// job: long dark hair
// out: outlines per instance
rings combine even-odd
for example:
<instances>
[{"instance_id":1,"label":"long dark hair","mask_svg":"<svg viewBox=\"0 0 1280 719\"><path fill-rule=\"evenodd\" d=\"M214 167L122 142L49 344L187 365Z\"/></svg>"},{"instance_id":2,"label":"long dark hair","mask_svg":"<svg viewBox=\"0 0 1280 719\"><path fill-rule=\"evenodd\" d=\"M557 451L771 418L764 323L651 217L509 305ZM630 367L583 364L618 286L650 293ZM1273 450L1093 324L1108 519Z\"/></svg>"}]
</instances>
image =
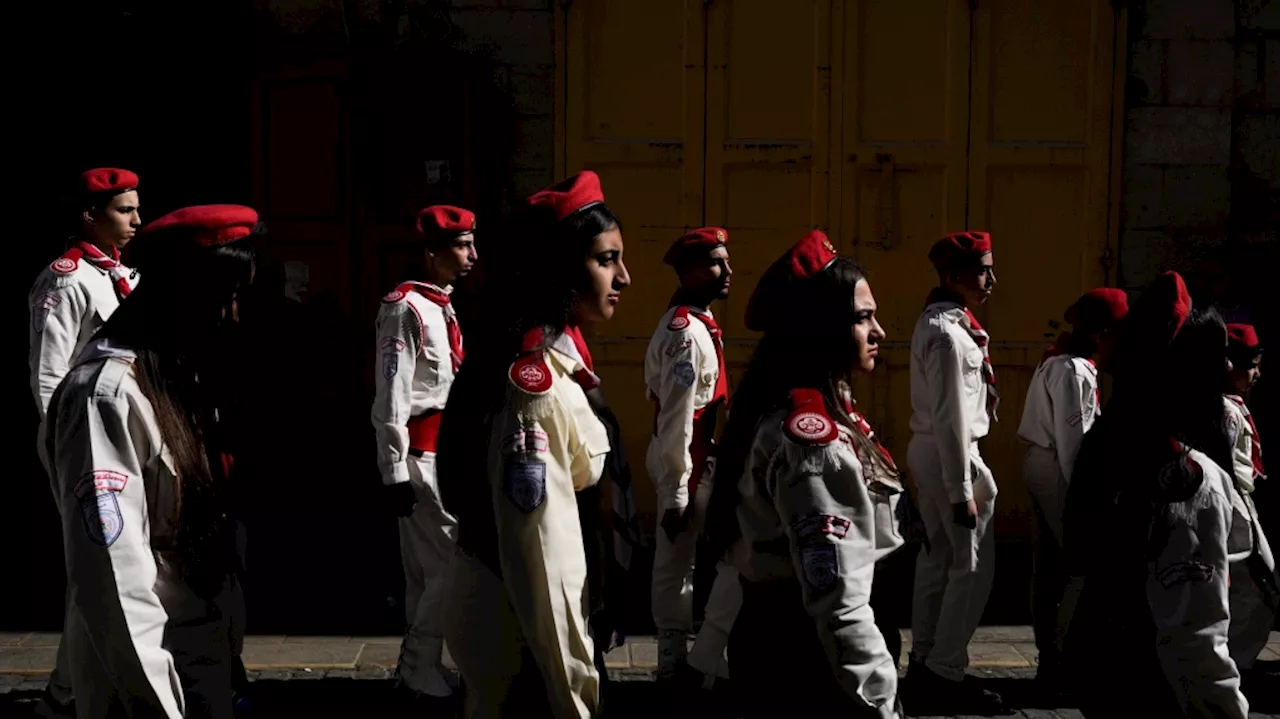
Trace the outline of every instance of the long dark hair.
<instances>
[{"instance_id":1,"label":"long dark hair","mask_svg":"<svg viewBox=\"0 0 1280 719\"><path fill-rule=\"evenodd\" d=\"M786 292L788 306L798 308L783 327L766 332L755 350L747 370L732 399L717 458L715 483L707 518L707 533L717 552L725 551L737 535L736 508L739 497L737 486L755 438L760 420L786 405L791 390L801 388L821 390L829 413L851 430L856 424L839 399L850 392L859 350L851 331L855 318L853 294L858 283L866 280L866 271L851 258L841 256L813 278L795 283ZM880 453L872 447L862 447L858 455L880 461ZM852 432L856 442L869 443L859 432ZM808 306L822 311L798 311Z\"/></svg>"},{"instance_id":2,"label":"long dark hair","mask_svg":"<svg viewBox=\"0 0 1280 719\"><path fill-rule=\"evenodd\" d=\"M230 565L215 541L224 531L226 484L218 457L221 451L215 419L218 408L229 400L222 378L235 323L227 317L239 291L252 282L256 254L251 241L261 230L244 239L212 248L193 247L164 236L143 237L133 256L142 276L137 287L100 330L98 336L135 351L134 375L144 396L151 402L163 441L172 458L177 473L173 507L151 506L153 527L171 529L153 533L152 548L175 559L187 581L197 587L208 581L218 585ZM172 516L157 515L171 508Z\"/></svg>"},{"instance_id":3,"label":"long dark hair","mask_svg":"<svg viewBox=\"0 0 1280 719\"><path fill-rule=\"evenodd\" d=\"M445 508L457 507L470 487L485 485L475 479L484 475L489 436L478 428L486 428L505 397L507 369L520 353L522 339L529 329L542 328L548 343L571 322L574 297L587 287L584 258L596 236L622 226L619 220L607 206L601 203L583 208L560 221L544 206L524 206L496 236L486 234L484 291L477 326L463 327L467 356L452 386L441 426L436 465Z\"/></svg>"}]
</instances>

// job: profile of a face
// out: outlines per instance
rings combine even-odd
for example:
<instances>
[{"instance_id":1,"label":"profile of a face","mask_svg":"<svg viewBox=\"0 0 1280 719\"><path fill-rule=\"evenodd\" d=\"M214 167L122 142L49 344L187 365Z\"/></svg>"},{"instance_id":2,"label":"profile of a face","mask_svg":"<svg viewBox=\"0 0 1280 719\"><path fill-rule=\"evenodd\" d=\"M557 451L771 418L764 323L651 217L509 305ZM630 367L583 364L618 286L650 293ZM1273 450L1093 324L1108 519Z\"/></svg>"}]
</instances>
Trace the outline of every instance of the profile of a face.
<instances>
[{"instance_id":1,"label":"profile of a face","mask_svg":"<svg viewBox=\"0 0 1280 719\"><path fill-rule=\"evenodd\" d=\"M612 318L622 293L632 282L623 260L624 248L621 231L615 227L595 236L589 246L584 261L586 280L582 289L575 295L573 307L574 321L579 324L593 324L607 321Z\"/></svg>"}]
</instances>

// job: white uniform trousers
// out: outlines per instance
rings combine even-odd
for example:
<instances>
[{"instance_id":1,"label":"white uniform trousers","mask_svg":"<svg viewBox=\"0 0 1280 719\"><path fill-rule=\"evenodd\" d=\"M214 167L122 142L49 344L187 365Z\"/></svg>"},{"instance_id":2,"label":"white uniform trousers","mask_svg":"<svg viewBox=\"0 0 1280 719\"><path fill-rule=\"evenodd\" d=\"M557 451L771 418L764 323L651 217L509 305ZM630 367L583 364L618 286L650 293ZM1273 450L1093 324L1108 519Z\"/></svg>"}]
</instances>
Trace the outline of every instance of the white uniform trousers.
<instances>
[{"instance_id":1,"label":"white uniform trousers","mask_svg":"<svg viewBox=\"0 0 1280 719\"><path fill-rule=\"evenodd\" d=\"M703 478L687 511L692 512L688 525L672 542L660 525L656 530L655 552L651 590L652 612L660 643L659 672L666 675L672 672L677 662L686 657L687 637L693 627L694 568L698 536L701 532L713 483L708 476ZM730 630L743 600L737 571L723 561L717 564L717 573L704 612L704 621L688 659L689 665L705 674L720 677L728 677L728 666L725 658ZM670 506L659 500L658 521Z\"/></svg>"},{"instance_id":2,"label":"white uniform trousers","mask_svg":"<svg viewBox=\"0 0 1280 719\"><path fill-rule=\"evenodd\" d=\"M908 444L908 464L917 486L920 511L931 546L930 552L921 551L916 564L912 626L912 654L933 672L952 681L962 681L968 662L968 645L984 611L994 579L994 537L992 526L997 489L991 472L979 456L975 442L968 455L972 466L973 498L977 507L976 529L971 530L954 523L952 506L941 480L940 461L935 444L930 437L917 435Z\"/></svg>"},{"instance_id":3,"label":"white uniform trousers","mask_svg":"<svg viewBox=\"0 0 1280 719\"><path fill-rule=\"evenodd\" d=\"M457 531L455 519L444 510L439 497L434 454L426 453L421 456L408 458L411 481L417 490L418 503L412 514L399 520L400 545L405 579L405 611L408 627L401 650L397 672L401 681L412 690L436 696L448 696L452 692L447 680L451 675L442 670L443 634L449 619L444 612Z\"/></svg>"},{"instance_id":4,"label":"white uniform trousers","mask_svg":"<svg viewBox=\"0 0 1280 719\"><path fill-rule=\"evenodd\" d=\"M1031 497L1036 517L1033 545L1032 604L1033 630L1041 667L1057 662L1070 617L1060 613L1067 581L1062 546L1064 513L1068 481L1062 474L1061 464L1055 451L1033 445L1029 447L1023 465L1024 483Z\"/></svg>"}]
</instances>

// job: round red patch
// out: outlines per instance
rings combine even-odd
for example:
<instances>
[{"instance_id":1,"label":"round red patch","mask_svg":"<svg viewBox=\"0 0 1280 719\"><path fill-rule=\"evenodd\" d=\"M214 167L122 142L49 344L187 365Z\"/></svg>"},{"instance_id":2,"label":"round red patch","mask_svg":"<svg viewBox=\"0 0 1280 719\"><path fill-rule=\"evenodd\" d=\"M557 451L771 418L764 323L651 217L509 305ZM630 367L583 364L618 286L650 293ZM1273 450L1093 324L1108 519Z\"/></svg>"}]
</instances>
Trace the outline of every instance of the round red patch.
<instances>
[{"instance_id":1,"label":"round red patch","mask_svg":"<svg viewBox=\"0 0 1280 719\"><path fill-rule=\"evenodd\" d=\"M681 316L672 317L672 319L667 327L671 330L677 331L686 329L690 325L690 321L687 317Z\"/></svg>"},{"instance_id":2,"label":"round red patch","mask_svg":"<svg viewBox=\"0 0 1280 719\"><path fill-rule=\"evenodd\" d=\"M811 441L822 441L830 439L833 428L831 421L819 414L811 412L803 412L793 415L788 421L788 431L799 439Z\"/></svg>"},{"instance_id":3,"label":"round red patch","mask_svg":"<svg viewBox=\"0 0 1280 719\"><path fill-rule=\"evenodd\" d=\"M63 257L54 261L51 265L51 269L58 273L65 274L73 272L77 267L77 263L69 258Z\"/></svg>"},{"instance_id":4,"label":"round red patch","mask_svg":"<svg viewBox=\"0 0 1280 719\"><path fill-rule=\"evenodd\" d=\"M540 354L535 354L518 361L512 365L509 374L510 380L523 391L533 394L540 394L550 390L552 383L551 375Z\"/></svg>"},{"instance_id":5,"label":"round red patch","mask_svg":"<svg viewBox=\"0 0 1280 719\"><path fill-rule=\"evenodd\" d=\"M382 298L384 302L391 303L395 303L401 301L406 297L406 293L397 289L389 293Z\"/></svg>"}]
</instances>

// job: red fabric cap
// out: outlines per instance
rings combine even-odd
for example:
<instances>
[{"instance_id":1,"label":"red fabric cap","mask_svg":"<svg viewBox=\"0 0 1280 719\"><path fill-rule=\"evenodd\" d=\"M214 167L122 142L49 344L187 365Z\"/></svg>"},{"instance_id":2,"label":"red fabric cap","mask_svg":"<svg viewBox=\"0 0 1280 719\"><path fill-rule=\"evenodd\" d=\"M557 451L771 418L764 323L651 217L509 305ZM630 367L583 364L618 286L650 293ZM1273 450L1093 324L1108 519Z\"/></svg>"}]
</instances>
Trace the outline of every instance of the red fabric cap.
<instances>
[{"instance_id":1,"label":"red fabric cap","mask_svg":"<svg viewBox=\"0 0 1280 719\"><path fill-rule=\"evenodd\" d=\"M84 172L81 176L81 187L83 192L87 194L110 193L121 193L136 189L139 184L139 179L136 174L128 170L113 168L96 168Z\"/></svg>"},{"instance_id":2,"label":"red fabric cap","mask_svg":"<svg viewBox=\"0 0 1280 719\"><path fill-rule=\"evenodd\" d=\"M1183 279L1177 272L1169 271L1157 277L1137 300L1129 316L1129 321L1143 327L1151 340L1166 345L1174 339L1191 313L1192 301Z\"/></svg>"},{"instance_id":3,"label":"red fabric cap","mask_svg":"<svg viewBox=\"0 0 1280 719\"><path fill-rule=\"evenodd\" d=\"M949 235L936 242L931 248L928 254L928 259L935 267L944 269L976 264L982 256L992 251L991 235L987 232L975 231L966 231Z\"/></svg>"},{"instance_id":4,"label":"red fabric cap","mask_svg":"<svg viewBox=\"0 0 1280 719\"><path fill-rule=\"evenodd\" d=\"M1226 325L1229 343L1234 346L1246 350L1252 350L1257 348L1261 345L1255 329L1252 325L1237 323L1231 323Z\"/></svg>"},{"instance_id":5,"label":"red fabric cap","mask_svg":"<svg viewBox=\"0 0 1280 719\"><path fill-rule=\"evenodd\" d=\"M417 217L416 226L419 233L426 234L459 234L476 230L476 220L474 212L461 208L445 205L434 205L421 210Z\"/></svg>"},{"instance_id":6,"label":"red fabric cap","mask_svg":"<svg viewBox=\"0 0 1280 719\"><path fill-rule=\"evenodd\" d=\"M746 328L753 331L767 331L781 313L777 309L782 305L786 289L792 282L809 279L828 267L838 256L834 246L823 232L814 229L771 265L761 277L748 302L745 317Z\"/></svg>"},{"instance_id":7,"label":"red fabric cap","mask_svg":"<svg viewBox=\"0 0 1280 719\"><path fill-rule=\"evenodd\" d=\"M675 241L664 256L663 261L666 265L675 266L683 257L699 253L708 253L727 244L727 234L724 229L715 227L707 227L694 230L684 235Z\"/></svg>"},{"instance_id":8,"label":"red fabric cap","mask_svg":"<svg viewBox=\"0 0 1280 719\"><path fill-rule=\"evenodd\" d=\"M598 175L591 170L585 170L534 194L528 200L529 205L550 207L554 210L557 220L561 220L590 205L604 202L604 197Z\"/></svg>"},{"instance_id":9,"label":"red fabric cap","mask_svg":"<svg viewBox=\"0 0 1280 719\"><path fill-rule=\"evenodd\" d=\"M156 220L143 228L140 234L145 235L169 231L196 246L211 247L230 243L250 235L258 221L258 214L254 209L239 205L220 204L212 205L191 206L174 211Z\"/></svg>"},{"instance_id":10,"label":"red fabric cap","mask_svg":"<svg viewBox=\"0 0 1280 719\"><path fill-rule=\"evenodd\" d=\"M1064 320L1073 326L1093 330L1102 330L1117 325L1128 313L1128 302L1127 295L1123 290L1114 288L1096 288L1084 294L1065 311Z\"/></svg>"}]
</instances>

